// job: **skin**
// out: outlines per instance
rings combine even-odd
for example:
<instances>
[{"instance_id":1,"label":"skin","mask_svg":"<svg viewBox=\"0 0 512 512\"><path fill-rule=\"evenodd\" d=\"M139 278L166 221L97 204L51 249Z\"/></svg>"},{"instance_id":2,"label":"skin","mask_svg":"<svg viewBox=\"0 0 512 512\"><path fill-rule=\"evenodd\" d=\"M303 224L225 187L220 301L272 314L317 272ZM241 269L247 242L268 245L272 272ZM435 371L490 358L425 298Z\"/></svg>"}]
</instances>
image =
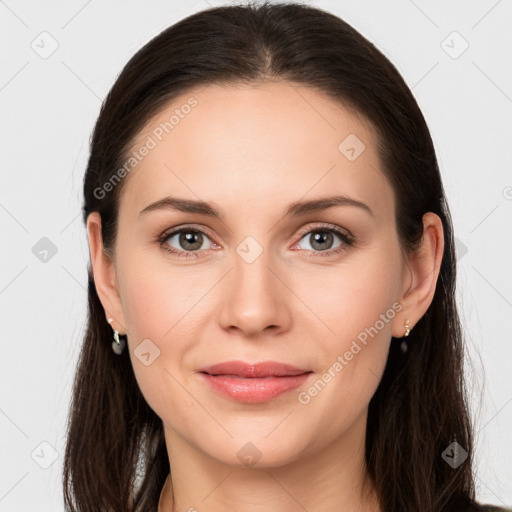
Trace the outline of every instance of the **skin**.
<instances>
[{"instance_id":1,"label":"skin","mask_svg":"<svg viewBox=\"0 0 512 512\"><path fill-rule=\"evenodd\" d=\"M192 95L199 103L129 174L121 195L118 237L112 262L104 255L98 213L91 213L86 223L96 289L113 328L127 334L130 357L142 394L163 422L171 472L162 493L159 510L173 511L172 486L177 510L312 511L339 511L339 502L348 511L380 511L371 485L363 486L365 433L368 406L384 370L392 335L402 338L407 318L412 329L432 303L443 251L442 221L434 213L425 213L423 243L417 252L408 255L400 248L395 223L395 197L378 161L375 130L365 119L312 89L279 82L209 87L188 91L158 113L139 135L135 148ZM244 404L219 395L205 386L196 373L199 367L233 359L255 362L274 360L314 371L304 386L262 404ZM305 405L298 402L298 392L308 389L346 351L361 332L373 325L395 302L402 306L323 389ZM169 195L214 202L224 215L223 221L203 215L166 210L137 216L148 204ZM285 207L291 202L329 196L335 192L362 201L372 209L373 217L360 207L340 206L295 218L284 218ZM175 234L162 246L155 240L165 231L185 224L206 231L194 250L200 257L185 258L167 253L165 245L191 252ZM357 243L350 247L335 234L318 247L312 238L323 222L351 231ZM365 150L351 162L337 148L350 133L365 143ZM236 252L238 245L251 235L264 250L251 264ZM149 366L143 365L133 351L147 337L161 353ZM238 458L237 452L250 441L262 456L250 468ZM340 253L322 257L322 250L343 248Z\"/></svg>"}]
</instances>

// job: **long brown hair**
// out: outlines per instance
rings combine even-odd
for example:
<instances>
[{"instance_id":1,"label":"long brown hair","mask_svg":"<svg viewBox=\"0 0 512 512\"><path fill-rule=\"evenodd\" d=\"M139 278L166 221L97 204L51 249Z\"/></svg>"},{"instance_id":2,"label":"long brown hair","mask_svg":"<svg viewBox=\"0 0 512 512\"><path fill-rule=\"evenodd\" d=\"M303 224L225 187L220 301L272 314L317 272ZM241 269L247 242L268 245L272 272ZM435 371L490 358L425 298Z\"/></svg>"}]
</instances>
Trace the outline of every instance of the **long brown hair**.
<instances>
[{"instance_id":1,"label":"long brown hair","mask_svg":"<svg viewBox=\"0 0 512 512\"><path fill-rule=\"evenodd\" d=\"M368 478L373 480L383 511L450 512L469 510L474 500L473 441L463 371L463 339L455 300L456 266L452 225L433 144L424 118L409 88L393 64L370 42L340 18L324 10L301 4L262 3L212 8L193 14L168 28L140 49L125 66L103 103L91 140L89 159L84 180L83 222L93 210L101 215L104 250L110 255L115 245L120 195L125 179L113 187L103 187L126 162L127 153L141 129L165 104L193 87L211 84L253 83L269 79L310 86L367 118L378 132L380 163L394 190L396 201L396 226L402 248L414 252L423 234L422 217L425 212L435 212L443 222L445 248L435 295L429 308L410 333L408 351L403 353L393 338L384 375L369 405L365 454ZM148 405L139 390L128 354L117 356L111 351L112 332L97 294L89 264L87 327L76 372L69 416L63 475L66 510L154 512L165 480L170 470L161 420ZM454 440L469 454L466 460L455 469L441 456Z\"/></svg>"}]
</instances>

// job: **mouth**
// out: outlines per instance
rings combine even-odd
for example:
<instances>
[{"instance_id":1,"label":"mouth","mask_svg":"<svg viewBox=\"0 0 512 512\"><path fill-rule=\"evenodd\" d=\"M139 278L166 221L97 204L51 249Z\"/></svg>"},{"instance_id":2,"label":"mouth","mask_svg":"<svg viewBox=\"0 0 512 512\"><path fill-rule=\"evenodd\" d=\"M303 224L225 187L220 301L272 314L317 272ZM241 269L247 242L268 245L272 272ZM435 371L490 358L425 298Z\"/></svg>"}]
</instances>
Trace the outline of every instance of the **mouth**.
<instances>
[{"instance_id":1,"label":"mouth","mask_svg":"<svg viewBox=\"0 0 512 512\"><path fill-rule=\"evenodd\" d=\"M233 361L201 369L197 373L210 389L225 397L241 402L253 404L266 402L275 398L300 386L313 374L312 370L303 369L280 363L272 362L261 363L252 365L248 363Z\"/></svg>"},{"instance_id":2,"label":"mouth","mask_svg":"<svg viewBox=\"0 0 512 512\"><path fill-rule=\"evenodd\" d=\"M207 374L213 376L224 376L244 378L286 377L291 376L295 376L311 372L311 370L294 366L284 363L272 361L267 361L253 364L240 361L228 361L199 369L198 372Z\"/></svg>"},{"instance_id":3,"label":"mouth","mask_svg":"<svg viewBox=\"0 0 512 512\"><path fill-rule=\"evenodd\" d=\"M285 378L288 376L282 375L271 375L263 377L248 376L248 377L232 374L212 374L205 372L199 372L201 373L215 377L225 377L229 378L245 380L250 379L256 379L261 380L275 378ZM298 375L302 375L302 373L300 374L295 374ZM303 372L306 373L310 373L308 372Z\"/></svg>"}]
</instances>

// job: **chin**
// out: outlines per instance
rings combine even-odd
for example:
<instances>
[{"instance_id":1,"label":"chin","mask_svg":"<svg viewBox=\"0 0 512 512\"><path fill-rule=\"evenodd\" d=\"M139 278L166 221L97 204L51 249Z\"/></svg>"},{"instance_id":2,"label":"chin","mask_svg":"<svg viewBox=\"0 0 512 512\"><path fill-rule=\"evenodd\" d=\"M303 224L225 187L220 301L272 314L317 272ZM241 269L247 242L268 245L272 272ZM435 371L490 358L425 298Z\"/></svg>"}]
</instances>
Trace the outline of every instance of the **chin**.
<instances>
[{"instance_id":1,"label":"chin","mask_svg":"<svg viewBox=\"0 0 512 512\"><path fill-rule=\"evenodd\" d=\"M292 463L298 459L303 452L303 447L295 445L289 444L284 445L281 438L276 435L274 440L266 439L256 435L251 442L249 436L242 439L233 439L226 443L219 443L218 446L224 450L222 452L210 453L211 456L224 464L238 468L257 469L264 469L282 467Z\"/></svg>"}]
</instances>

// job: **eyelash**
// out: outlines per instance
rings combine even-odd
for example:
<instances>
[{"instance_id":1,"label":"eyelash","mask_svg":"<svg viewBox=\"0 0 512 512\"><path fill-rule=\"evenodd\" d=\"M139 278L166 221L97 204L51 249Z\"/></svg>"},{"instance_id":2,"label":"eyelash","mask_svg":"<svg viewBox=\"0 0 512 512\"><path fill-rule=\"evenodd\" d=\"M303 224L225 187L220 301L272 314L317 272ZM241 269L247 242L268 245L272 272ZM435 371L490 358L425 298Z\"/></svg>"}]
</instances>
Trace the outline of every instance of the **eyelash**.
<instances>
[{"instance_id":1,"label":"eyelash","mask_svg":"<svg viewBox=\"0 0 512 512\"><path fill-rule=\"evenodd\" d=\"M324 251L312 251L307 257L312 258L333 256L331 255L340 253L355 244L355 238L336 227L324 224L301 233L297 243L301 241L306 235L316 232L326 232L335 234L343 241L343 245L335 249L331 249ZM186 251L178 250L167 245L165 242L174 235L184 232L189 233L198 233L211 238L207 233L202 230L188 226L183 226L178 229L165 232L157 238L157 241L164 250L178 257L192 258L199 258L198 254L201 250L191 251Z\"/></svg>"}]
</instances>

